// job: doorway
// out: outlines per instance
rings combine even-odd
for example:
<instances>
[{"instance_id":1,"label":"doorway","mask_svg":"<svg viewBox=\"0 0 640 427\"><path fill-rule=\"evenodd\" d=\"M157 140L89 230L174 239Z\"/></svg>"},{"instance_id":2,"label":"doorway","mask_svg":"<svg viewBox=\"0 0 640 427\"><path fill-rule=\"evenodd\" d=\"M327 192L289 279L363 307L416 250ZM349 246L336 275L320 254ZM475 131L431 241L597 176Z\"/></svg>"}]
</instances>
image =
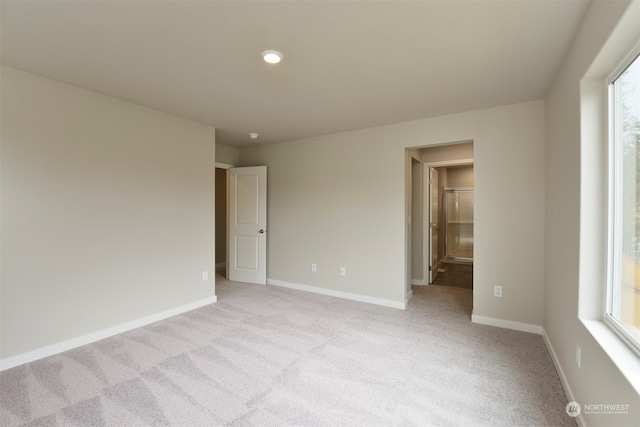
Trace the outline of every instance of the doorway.
<instances>
[{"instance_id":1,"label":"doorway","mask_svg":"<svg viewBox=\"0 0 640 427\"><path fill-rule=\"evenodd\" d=\"M227 248L228 206L228 169L232 166L227 164L216 163L215 174L215 262L216 274L227 277L226 269L228 257Z\"/></svg>"},{"instance_id":2,"label":"doorway","mask_svg":"<svg viewBox=\"0 0 640 427\"><path fill-rule=\"evenodd\" d=\"M215 162L215 208L214 212L215 238L215 261L217 278L266 285L266 166L248 167L234 167L234 165Z\"/></svg>"},{"instance_id":3,"label":"doorway","mask_svg":"<svg viewBox=\"0 0 640 427\"><path fill-rule=\"evenodd\" d=\"M459 287L473 289L474 214L474 186L473 163L464 165L450 165L440 168L445 184L441 186L442 192L438 201L441 218L440 226L442 230L442 243L439 248L432 249L439 252L437 268L439 273L432 277L430 284Z\"/></svg>"},{"instance_id":4,"label":"doorway","mask_svg":"<svg viewBox=\"0 0 640 427\"><path fill-rule=\"evenodd\" d=\"M441 284L472 288L473 276L473 212L463 211L465 224L461 224L460 218L446 219L447 209L447 194L456 189L458 197L457 204L454 196L449 196L449 202L460 208L462 202L468 201L468 193L473 198L473 167L473 141L407 149L412 160L417 159L419 163L418 168L413 161L409 164L411 168L410 178L409 205L411 210L410 227L410 254L411 268L408 272L411 276L411 285ZM449 209L449 213L461 215L460 210ZM451 234L457 231L464 231L462 235L455 237ZM456 249L465 249L466 253L451 253ZM416 180L416 169L420 174L422 179ZM420 242L420 249L416 250L416 242ZM419 181L420 191L415 190ZM465 195L459 196L463 190Z\"/></svg>"}]
</instances>

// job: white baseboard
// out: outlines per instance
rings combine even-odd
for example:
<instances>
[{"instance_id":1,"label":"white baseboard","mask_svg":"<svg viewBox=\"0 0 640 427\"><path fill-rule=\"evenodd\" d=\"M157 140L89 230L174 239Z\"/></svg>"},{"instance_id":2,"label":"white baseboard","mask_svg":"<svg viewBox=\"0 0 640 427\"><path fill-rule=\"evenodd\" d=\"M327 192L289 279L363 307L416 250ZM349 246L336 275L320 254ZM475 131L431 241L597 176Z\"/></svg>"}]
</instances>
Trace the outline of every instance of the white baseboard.
<instances>
[{"instance_id":1,"label":"white baseboard","mask_svg":"<svg viewBox=\"0 0 640 427\"><path fill-rule=\"evenodd\" d=\"M409 290L406 295L405 300L405 307L406 307L410 299L412 298L413 294L413 290Z\"/></svg>"},{"instance_id":2,"label":"white baseboard","mask_svg":"<svg viewBox=\"0 0 640 427\"><path fill-rule=\"evenodd\" d=\"M423 286L429 284L424 280L420 280L412 279L411 282L412 285Z\"/></svg>"},{"instance_id":3,"label":"white baseboard","mask_svg":"<svg viewBox=\"0 0 640 427\"><path fill-rule=\"evenodd\" d=\"M272 279L267 279L267 284L282 287L320 294L325 295L368 303L399 309L406 309L406 302L402 302L391 300L373 297L329 289L293 283Z\"/></svg>"},{"instance_id":4,"label":"white baseboard","mask_svg":"<svg viewBox=\"0 0 640 427\"><path fill-rule=\"evenodd\" d=\"M481 316L476 315L472 314L472 318L471 319L473 323L488 325L498 327L520 331L538 334L542 334L542 326L512 321Z\"/></svg>"},{"instance_id":5,"label":"white baseboard","mask_svg":"<svg viewBox=\"0 0 640 427\"><path fill-rule=\"evenodd\" d=\"M545 344L549 352L559 377L566 396L569 402L574 402L576 401L566 376L555 351L543 327L542 332L542 336ZM581 412L576 418L577 424L581 427L585 427L586 425Z\"/></svg>"},{"instance_id":6,"label":"white baseboard","mask_svg":"<svg viewBox=\"0 0 640 427\"><path fill-rule=\"evenodd\" d=\"M188 304L138 319L98 331L82 336L7 358L0 359L0 372L23 364L31 362L101 340L140 327L186 312L199 308L217 301L217 296L215 296Z\"/></svg>"}]
</instances>

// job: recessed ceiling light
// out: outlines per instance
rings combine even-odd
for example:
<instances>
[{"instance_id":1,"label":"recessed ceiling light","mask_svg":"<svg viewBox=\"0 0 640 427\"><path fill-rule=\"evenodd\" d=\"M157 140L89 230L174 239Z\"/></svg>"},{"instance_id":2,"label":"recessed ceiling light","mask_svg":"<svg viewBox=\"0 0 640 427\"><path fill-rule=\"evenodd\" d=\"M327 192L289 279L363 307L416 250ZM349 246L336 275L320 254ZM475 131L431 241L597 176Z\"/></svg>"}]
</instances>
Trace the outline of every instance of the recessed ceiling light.
<instances>
[{"instance_id":1,"label":"recessed ceiling light","mask_svg":"<svg viewBox=\"0 0 640 427\"><path fill-rule=\"evenodd\" d=\"M249 137L252 139L257 139L259 135L258 133L249 133Z\"/></svg>"},{"instance_id":2,"label":"recessed ceiling light","mask_svg":"<svg viewBox=\"0 0 640 427\"><path fill-rule=\"evenodd\" d=\"M276 64L280 62L283 58L283 54L279 52L274 50L267 50L263 52L262 51L262 56L265 62L272 64Z\"/></svg>"}]
</instances>

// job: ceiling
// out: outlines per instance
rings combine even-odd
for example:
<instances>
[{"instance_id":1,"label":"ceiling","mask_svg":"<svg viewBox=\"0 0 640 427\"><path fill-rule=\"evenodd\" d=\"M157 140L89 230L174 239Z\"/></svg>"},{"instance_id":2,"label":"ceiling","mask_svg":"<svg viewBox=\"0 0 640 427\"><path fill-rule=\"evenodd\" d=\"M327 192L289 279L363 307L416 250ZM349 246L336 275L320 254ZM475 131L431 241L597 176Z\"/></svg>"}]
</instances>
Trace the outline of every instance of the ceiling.
<instances>
[{"instance_id":1,"label":"ceiling","mask_svg":"<svg viewBox=\"0 0 640 427\"><path fill-rule=\"evenodd\" d=\"M351 1L1 1L1 54L2 64L215 126L217 143L237 147L291 140L512 103L544 98L588 4L587 0ZM268 48L283 52L284 62L275 66L264 63L259 54ZM261 134L256 141L248 137L249 131Z\"/></svg>"}]
</instances>

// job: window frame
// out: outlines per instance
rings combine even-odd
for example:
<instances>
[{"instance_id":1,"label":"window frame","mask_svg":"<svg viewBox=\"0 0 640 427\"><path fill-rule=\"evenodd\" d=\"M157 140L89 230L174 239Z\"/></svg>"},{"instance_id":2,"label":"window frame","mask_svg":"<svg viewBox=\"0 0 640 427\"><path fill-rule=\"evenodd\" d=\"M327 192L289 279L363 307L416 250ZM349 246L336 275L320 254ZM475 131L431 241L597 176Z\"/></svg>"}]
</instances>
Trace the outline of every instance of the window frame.
<instances>
[{"instance_id":1,"label":"window frame","mask_svg":"<svg viewBox=\"0 0 640 427\"><path fill-rule=\"evenodd\" d=\"M606 140L607 148L607 255L606 280L603 321L635 354L640 356L640 339L632 335L622 323L612 315L615 303L614 292L615 283L622 281L620 272L615 266L615 260L621 258L621 245L617 244L622 234L622 214L619 206L623 196L621 186L616 184L622 181L622 167L615 167L622 158L618 145L619 138L616 122L616 114L615 83L624 72L636 61L640 61L640 42L638 42L618 64L609 75L605 81L607 98L607 135Z\"/></svg>"}]
</instances>

